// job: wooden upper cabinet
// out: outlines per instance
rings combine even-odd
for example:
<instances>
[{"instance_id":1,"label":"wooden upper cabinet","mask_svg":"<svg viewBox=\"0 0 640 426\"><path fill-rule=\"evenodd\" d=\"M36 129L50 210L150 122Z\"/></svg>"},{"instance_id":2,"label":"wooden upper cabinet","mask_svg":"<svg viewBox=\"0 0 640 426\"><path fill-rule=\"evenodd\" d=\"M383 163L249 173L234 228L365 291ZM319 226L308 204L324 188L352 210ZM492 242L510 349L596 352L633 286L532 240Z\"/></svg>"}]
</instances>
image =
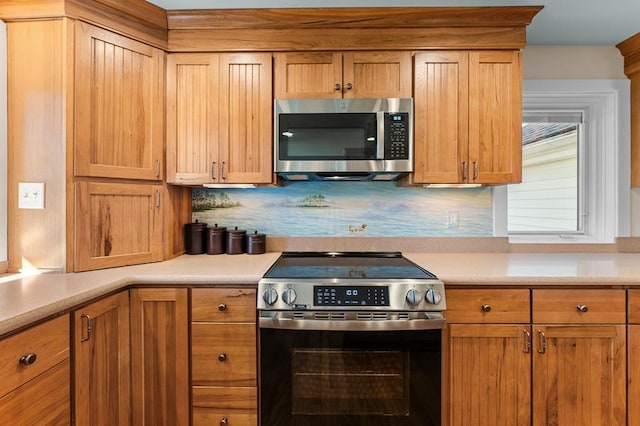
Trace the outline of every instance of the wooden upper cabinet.
<instances>
[{"instance_id":1,"label":"wooden upper cabinet","mask_svg":"<svg viewBox=\"0 0 640 426\"><path fill-rule=\"evenodd\" d=\"M161 195L162 185L134 184L102 182L77 182L75 190L75 209L76 213L75 234L75 271L82 271L158 261L162 260L162 250L163 220Z\"/></svg>"},{"instance_id":2,"label":"wooden upper cabinet","mask_svg":"<svg viewBox=\"0 0 640 426\"><path fill-rule=\"evenodd\" d=\"M211 183L248 183L267 184L272 182L272 56L267 53L240 53L236 54L169 54L167 78L167 182L184 185Z\"/></svg>"},{"instance_id":3,"label":"wooden upper cabinet","mask_svg":"<svg viewBox=\"0 0 640 426\"><path fill-rule=\"evenodd\" d=\"M522 153L521 140L522 92L520 53L515 51L435 51L416 53L415 58L414 92L415 106L415 165L414 182L419 183L467 183L500 184L519 182L521 178L521 163Z\"/></svg>"},{"instance_id":4,"label":"wooden upper cabinet","mask_svg":"<svg viewBox=\"0 0 640 426\"><path fill-rule=\"evenodd\" d=\"M411 53L402 51L390 52L331 52L275 53L275 98L286 98L372 98L411 97Z\"/></svg>"},{"instance_id":5,"label":"wooden upper cabinet","mask_svg":"<svg viewBox=\"0 0 640 426\"><path fill-rule=\"evenodd\" d=\"M77 21L76 27L75 78L75 176L85 176L161 180L163 171L164 111L164 53L158 49L83 22Z\"/></svg>"}]
</instances>

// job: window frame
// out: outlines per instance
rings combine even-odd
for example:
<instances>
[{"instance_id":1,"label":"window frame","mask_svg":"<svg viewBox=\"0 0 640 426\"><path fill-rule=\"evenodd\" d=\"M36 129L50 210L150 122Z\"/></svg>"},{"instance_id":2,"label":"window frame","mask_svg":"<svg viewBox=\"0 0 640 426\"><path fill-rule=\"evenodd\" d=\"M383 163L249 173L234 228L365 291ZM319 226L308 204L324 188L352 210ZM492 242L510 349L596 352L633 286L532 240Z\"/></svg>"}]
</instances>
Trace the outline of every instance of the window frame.
<instances>
[{"instance_id":1,"label":"window frame","mask_svg":"<svg viewBox=\"0 0 640 426\"><path fill-rule=\"evenodd\" d=\"M585 161L585 190L586 202L585 209L588 214L585 226L584 234L562 233L529 233L525 235L510 235L507 230L507 186L495 187L493 194L494 222L494 236L508 237L510 243L552 243L561 244L590 243L615 243L615 237L630 235L630 165L629 161L630 145L630 86L628 80L604 80L523 80L523 109L547 110L568 109L584 109L586 114L584 126L585 148L583 155Z\"/></svg>"}]
</instances>

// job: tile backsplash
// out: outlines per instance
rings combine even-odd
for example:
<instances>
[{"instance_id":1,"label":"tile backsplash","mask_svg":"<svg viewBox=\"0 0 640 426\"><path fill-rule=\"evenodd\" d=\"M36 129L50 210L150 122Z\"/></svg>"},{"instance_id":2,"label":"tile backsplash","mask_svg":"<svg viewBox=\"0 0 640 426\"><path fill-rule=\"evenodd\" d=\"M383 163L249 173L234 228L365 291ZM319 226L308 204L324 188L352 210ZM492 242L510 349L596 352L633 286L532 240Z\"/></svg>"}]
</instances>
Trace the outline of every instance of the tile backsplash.
<instances>
[{"instance_id":1,"label":"tile backsplash","mask_svg":"<svg viewBox=\"0 0 640 426\"><path fill-rule=\"evenodd\" d=\"M250 189L194 189L192 198L193 219L213 225L242 229L252 232L257 231L272 236L297 237L303 236L316 237L429 237L438 236L473 237L493 235L492 192L490 188L454 189L436 189L417 187L397 187L394 182L306 182L292 184L282 187L262 187Z\"/></svg>"}]
</instances>

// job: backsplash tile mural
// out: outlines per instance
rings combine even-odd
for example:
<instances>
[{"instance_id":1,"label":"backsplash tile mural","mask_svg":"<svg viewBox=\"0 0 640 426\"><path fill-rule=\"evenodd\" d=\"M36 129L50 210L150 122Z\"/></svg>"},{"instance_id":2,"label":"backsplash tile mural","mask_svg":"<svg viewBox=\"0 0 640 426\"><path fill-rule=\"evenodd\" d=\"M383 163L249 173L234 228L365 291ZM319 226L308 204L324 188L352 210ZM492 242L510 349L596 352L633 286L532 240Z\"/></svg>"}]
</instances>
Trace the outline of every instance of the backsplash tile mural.
<instances>
[{"instance_id":1,"label":"backsplash tile mural","mask_svg":"<svg viewBox=\"0 0 640 426\"><path fill-rule=\"evenodd\" d=\"M394 182L306 182L292 184L282 187L264 187L249 189L194 189L192 199L194 220L214 225L243 229L250 233L256 230L271 236L295 237L300 236L329 237L367 236L376 237L493 236L492 211L492 193L490 188L456 189L436 189L417 187L397 187Z\"/></svg>"}]
</instances>

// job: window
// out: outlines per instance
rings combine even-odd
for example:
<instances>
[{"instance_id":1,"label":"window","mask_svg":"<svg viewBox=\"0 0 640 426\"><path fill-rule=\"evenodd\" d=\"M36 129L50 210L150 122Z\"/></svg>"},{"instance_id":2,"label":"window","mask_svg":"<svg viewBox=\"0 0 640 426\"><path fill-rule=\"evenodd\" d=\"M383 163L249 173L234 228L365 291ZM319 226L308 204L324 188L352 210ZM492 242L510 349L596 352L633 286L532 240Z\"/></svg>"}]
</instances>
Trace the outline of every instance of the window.
<instances>
[{"instance_id":1,"label":"window","mask_svg":"<svg viewBox=\"0 0 640 426\"><path fill-rule=\"evenodd\" d=\"M625 80L537 80L523 82L523 183L494 188L494 230L496 236L508 236L510 243L614 243L616 236L629 236L629 172L629 82Z\"/></svg>"}]
</instances>

